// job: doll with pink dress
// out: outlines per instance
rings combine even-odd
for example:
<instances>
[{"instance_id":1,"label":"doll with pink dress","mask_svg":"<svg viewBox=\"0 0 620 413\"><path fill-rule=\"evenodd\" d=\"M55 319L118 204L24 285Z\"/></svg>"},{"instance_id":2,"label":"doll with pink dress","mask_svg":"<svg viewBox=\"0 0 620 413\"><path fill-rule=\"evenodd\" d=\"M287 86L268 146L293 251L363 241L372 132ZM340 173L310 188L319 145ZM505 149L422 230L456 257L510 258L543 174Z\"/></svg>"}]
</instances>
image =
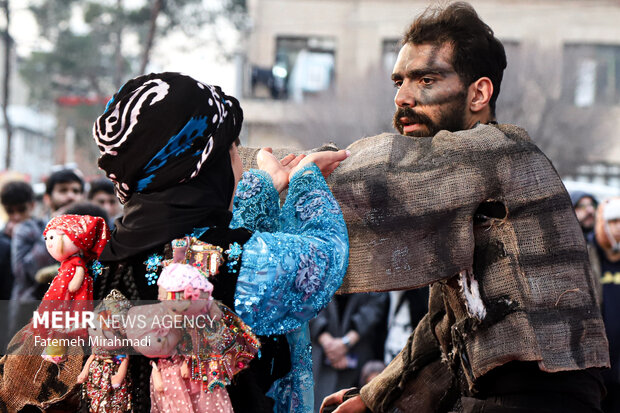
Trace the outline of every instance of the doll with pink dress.
<instances>
[{"instance_id":1,"label":"doll with pink dress","mask_svg":"<svg viewBox=\"0 0 620 413\"><path fill-rule=\"evenodd\" d=\"M162 322L168 314L166 307L161 303L157 304L143 305L131 308L128 313L128 318L143 321L133 328L127 329L127 337L134 342L145 343L134 348L146 356L155 360L151 361L152 370L150 378L151 402L151 412L161 412L182 413L195 411L188 389L188 380L182 377L181 370L185 358L177 353L177 346L182 337L182 330Z\"/></svg>"},{"instance_id":2,"label":"doll with pink dress","mask_svg":"<svg viewBox=\"0 0 620 413\"><path fill-rule=\"evenodd\" d=\"M158 280L160 305L166 315L182 327L176 347L168 357L161 357L153 366L151 378L151 412L181 411L186 412L221 412L232 413L233 409L226 388L235 374L247 367L258 351L258 341L247 326L229 308L211 298L213 287L207 276L221 264L221 251L211 245L187 237L173 241L173 260L168 261ZM154 349L135 348L151 358ZM170 348L174 340L169 335L166 340ZM129 331L128 338L135 333Z\"/></svg>"}]
</instances>

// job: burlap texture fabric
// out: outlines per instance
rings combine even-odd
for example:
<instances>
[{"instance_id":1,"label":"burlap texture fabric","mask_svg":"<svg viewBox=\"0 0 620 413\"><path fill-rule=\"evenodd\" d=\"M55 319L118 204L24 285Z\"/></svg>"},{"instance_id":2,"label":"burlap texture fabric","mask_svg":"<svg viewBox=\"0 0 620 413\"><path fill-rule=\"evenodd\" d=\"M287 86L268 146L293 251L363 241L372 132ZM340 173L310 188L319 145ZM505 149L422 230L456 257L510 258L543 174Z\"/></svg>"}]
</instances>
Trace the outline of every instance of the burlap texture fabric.
<instances>
[{"instance_id":1,"label":"burlap texture fabric","mask_svg":"<svg viewBox=\"0 0 620 413\"><path fill-rule=\"evenodd\" d=\"M417 138L386 134L360 140L347 147L353 154L327 179L347 222L350 240L349 269L339 293L349 293L409 289L435 283L430 296L438 295L436 314L430 327L437 339L443 360L461 369L470 387L485 373L512 360L537 361L541 370L549 372L609 366L609 359L606 336L594 293L595 285L589 263L584 239L565 188L551 163L531 141L524 130L512 125L480 125L472 129L455 132L442 131L433 137ZM458 277L460 273L473 277L466 290L477 282L485 315L474 315ZM401 396L382 397L388 383L398 378L379 377L365 393L386 400ZM501 206L488 217L481 213L480 205ZM409 360L419 358L419 348L412 348ZM385 374L397 374L390 367Z\"/></svg>"},{"instance_id":2,"label":"burlap texture fabric","mask_svg":"<svg viewBox=\"0 0 620 413\"><path fill-rule=\"evenodd\" d=\"M57 365L42 359L41 355L34 355L42 349L35 346L33 335L29 324L20 330L13 338L8 346L8 354L0 359L0 412L16 412L27 406L35 406L45 411L52 406L56 407L62 401L79 393L79 389L81 385L77 384L77 378L82 368L84 351L80 346L71 346L67 348L67 360Z\"/></svg>"},{"instance_id":3,"label":"burlap texture fabric","mask_svg":"<svg viewBox=\"0 0 620 413\"><path fill-rule=\"evenodd\" d=\"M342 209L348 227L350 239L349 269L339 293L350 293L414 288L456 275L460 270L473 268L474 250L473 217L478 205L489 200L504 202L508 211L507 222L514 228L510 236L517 243L512 267L522 266L528 276L544 279L546 274L565 274L560 267L565 261L555 262L554 256L576 257L568 261L577 263L583 273L585 245L561 180L548 160L531 141L524 130L512 125L480 125L473 129L451 133L443 130L434 137L412 138L394 134L384 134L359 140L347 147L353 154L340 165L327 181ZM258 149L240 147L240 153L246 169L255 168ZM530 274L538 266L546 266L551 262L551 269ZM273 154L282 158L289 151L275 149ZM566 290L561 287L556 289L561 293Z\"/></svg>"}]
</instances>

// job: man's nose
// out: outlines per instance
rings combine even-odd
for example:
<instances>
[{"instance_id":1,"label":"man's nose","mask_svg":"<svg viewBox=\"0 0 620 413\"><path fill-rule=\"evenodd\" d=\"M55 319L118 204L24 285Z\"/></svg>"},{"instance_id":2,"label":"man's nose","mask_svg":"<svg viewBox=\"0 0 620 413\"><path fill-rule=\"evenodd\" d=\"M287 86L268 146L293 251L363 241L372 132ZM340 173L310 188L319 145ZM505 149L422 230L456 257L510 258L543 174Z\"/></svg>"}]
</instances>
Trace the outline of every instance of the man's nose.
<instances>
[{"instance_id":1,"label":"man's nose","mask_svg":"<svg viewBox=\"0 0 620 413\"><path fill-rule=\"evenodd\" d=\"M395 101L396 106L401 107L415 107L416 103L412 89L408 86L408 82L404 82L401 86L397 91L394 101Z\"/></svg>"}]
</instances>

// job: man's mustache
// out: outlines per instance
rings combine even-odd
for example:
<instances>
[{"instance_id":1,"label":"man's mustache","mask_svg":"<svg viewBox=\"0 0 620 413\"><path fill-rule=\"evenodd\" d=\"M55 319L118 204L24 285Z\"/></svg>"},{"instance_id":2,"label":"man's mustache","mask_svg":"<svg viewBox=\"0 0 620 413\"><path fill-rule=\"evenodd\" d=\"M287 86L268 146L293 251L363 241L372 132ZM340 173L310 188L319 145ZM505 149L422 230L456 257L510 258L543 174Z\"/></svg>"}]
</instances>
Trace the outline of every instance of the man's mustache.
<instances>
[{"instance_id":1,"label":"man's mustache","mask_svg":"<svg viewBox=\"0 0 620 413\"><path fill-rule=\"evenodd\" d=\"M423 114L416 113L411 107L405 107L403 108L398 108L394 114L393 123L394 127L398 130L402 132L404 126L400 119L403 118L407 118L410 124L416 123L418 124L430 126L433 124L430 118Z\"/></svg>"}]
</instances>

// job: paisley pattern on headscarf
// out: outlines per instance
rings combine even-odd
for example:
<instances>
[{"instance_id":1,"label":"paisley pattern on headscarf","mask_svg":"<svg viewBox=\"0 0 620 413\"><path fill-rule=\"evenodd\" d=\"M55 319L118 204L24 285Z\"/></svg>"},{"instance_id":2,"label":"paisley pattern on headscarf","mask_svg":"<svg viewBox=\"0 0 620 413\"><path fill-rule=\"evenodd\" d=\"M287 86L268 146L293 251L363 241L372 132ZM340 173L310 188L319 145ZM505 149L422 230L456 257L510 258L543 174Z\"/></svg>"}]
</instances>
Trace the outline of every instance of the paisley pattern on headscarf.
<instances>
[{"instance_id":1,"label":"paisley pattern on headscarf","mask_svg":"<svg viewBox=\"0 0 620 413\"><path fill-rule=\"evenodd\" d=\"M188 76L177 73L161 73L141 76L127 82L108 103L104 112L96 121L93 128L93 135L101 154L98 165L115 184L118 197L125 204L135 193L149 193L161 191L196 177L200 171L229 148L240 132L243 116L239 103L235 98L224 94L218 86L207 85Z\"/></svg>"}]
</instances>

